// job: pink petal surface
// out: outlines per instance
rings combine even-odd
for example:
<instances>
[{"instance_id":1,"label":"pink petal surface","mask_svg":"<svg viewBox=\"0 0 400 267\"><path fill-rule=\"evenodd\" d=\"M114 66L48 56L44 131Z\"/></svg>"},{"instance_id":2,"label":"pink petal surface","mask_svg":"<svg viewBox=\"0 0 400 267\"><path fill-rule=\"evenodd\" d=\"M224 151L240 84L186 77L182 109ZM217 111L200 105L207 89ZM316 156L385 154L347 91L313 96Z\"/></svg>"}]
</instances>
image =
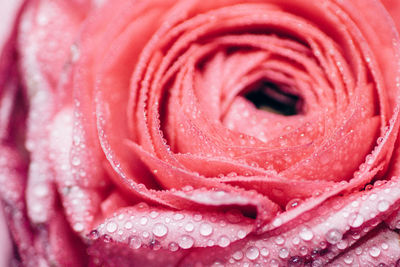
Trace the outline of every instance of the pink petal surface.
<instances>
[{"instance_id":1,"label":"pink petal surface","mask_svg":"<svg viewBox=\"0 0 400 267\"><path fill-rule=\"evenodd\" d=\"M343 1L254 0L106 1L29 0L21 8L20 15L2 54L0 65L0 192L8 227L22 265L31 266L328 266L396 266L400 257L399 237L400 171L399 129L400 125L400 40L396 27L399 5L394 1L361 0ZM278 99L281 106L292 103L288 95L297 95L296 114L289 116L278 114L270 107L259 107L247 98L247 94L259 90Z\"/></svg>"}]
</instances>

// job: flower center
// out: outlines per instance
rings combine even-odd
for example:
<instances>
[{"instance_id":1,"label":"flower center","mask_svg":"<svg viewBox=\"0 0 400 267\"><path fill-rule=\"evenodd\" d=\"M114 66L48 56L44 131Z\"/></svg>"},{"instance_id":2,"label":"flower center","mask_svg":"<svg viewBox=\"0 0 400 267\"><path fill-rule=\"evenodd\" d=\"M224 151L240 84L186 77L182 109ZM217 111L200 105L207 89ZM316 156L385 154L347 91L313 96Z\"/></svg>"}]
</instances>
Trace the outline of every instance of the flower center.
<instances>
[{"instance_id":1,"label":"flower center","mask_svg":"<svg viewBox=\"0 0 400 267\"><path fill-rule=\"evenodd\" d=\"M251 86L251 90L244 95L246 99L254 104L258 109L286 116L290 116L295 115L301 113L301 104L302 102L300 97L289 92L280 87L279 85L268 81L261 80Z\"/></svg>"}]
</instances>

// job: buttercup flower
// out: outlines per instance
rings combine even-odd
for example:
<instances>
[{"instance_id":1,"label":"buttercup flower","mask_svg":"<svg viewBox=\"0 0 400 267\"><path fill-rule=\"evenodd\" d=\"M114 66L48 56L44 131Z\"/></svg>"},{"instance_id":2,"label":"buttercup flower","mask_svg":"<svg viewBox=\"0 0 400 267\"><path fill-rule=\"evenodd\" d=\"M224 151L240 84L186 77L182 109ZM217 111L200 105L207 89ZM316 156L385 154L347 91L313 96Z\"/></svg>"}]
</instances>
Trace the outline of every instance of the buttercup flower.
<instances>
[{"instance_id":1,"label":"buttercup flower","mask_svg":"<svg viewBox=\"0 0 400 267\"><path fill-rule=\"evenodd\" d=\"M10 37L3 49L0 65L0 194L9 230L16 249L14 262L30 266L398 266L400 262L400 153L398 136L400 123L400 41L395 22L400 16L399 6L396 1L358 0L349 1L333 0L218 0L124 0L102 1L62 0L28 0L23 3Z\"/></svg>"}]
</instances>

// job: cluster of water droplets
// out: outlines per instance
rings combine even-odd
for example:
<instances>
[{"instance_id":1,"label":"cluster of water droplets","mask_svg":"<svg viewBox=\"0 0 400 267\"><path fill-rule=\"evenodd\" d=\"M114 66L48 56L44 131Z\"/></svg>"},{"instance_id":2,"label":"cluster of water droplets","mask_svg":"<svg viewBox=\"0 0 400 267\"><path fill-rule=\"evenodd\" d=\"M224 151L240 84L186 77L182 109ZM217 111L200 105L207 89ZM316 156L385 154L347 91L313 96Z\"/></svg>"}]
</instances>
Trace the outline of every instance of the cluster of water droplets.
<instances>
[{"instance_id":1,"label":"cluster of water droplets","mask_svg":"<svg viewBox=\"0 0 400 267\"><path fill-rule=\"evenodd\" d=\"M381 222L381 215L384 219L393 210L395 211L397 206L393 206L396 202L400 189L396 187L396 180L385 183L379 182L370 190L351 196L348 200L338 199L329 200L326 204L330 208L313 210L306 212L294 223L287 223L287 227L278 219L272 222L278 228L270 233L276 233L275 237L267 235L256 240L249 240L246 244L234 245L228 250L216 252L215 259L222 255L230 255L224 258L233 266L239 266L257 264L264 266L301 266L301 264L309 263L313 266L323 266L345 251L373 229ZM363 247L356 247L353 254L347 254L338 260L345 266L355 266L359 259L355 257L365 258L374 262L385 262L385 258L379 258L392 248L396 250L396 245L388 238L377 242L371 242ZM211 264L204 260L203 264Z\"/></svg>"},{"instance_id":2,"label":"cluster of water droplets","mask_svg":"<svg viewBox=\"0 0 400 267\"><path fill-rule=\"evenodd\" d=\"M154 250L167 249L173 252L182 249L189 249L193 247L210 247L214 246L225 247L229 246L233 242L245 238L252 228L250 221L238 213L233 210L225 214L204 212L200 213L184 212L176 212L150 208L146 204L142 203L132 208L126 209L107 220L89 235L89 239L96 239L101 237L127 244L131 249L150 248Z\"/></svg>"}]
</instances>

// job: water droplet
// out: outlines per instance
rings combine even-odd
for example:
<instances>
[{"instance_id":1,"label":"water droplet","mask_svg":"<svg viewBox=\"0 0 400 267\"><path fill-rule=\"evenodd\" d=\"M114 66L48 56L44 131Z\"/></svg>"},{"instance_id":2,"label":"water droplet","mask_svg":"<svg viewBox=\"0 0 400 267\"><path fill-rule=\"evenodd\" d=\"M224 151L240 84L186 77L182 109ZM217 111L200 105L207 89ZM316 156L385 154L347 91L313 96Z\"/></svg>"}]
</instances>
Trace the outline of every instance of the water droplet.
<instances>
[{"instance_id":1,"label":"water droplet","mask_svg":"<svg viewBox=\"0 0 400 267\"><path fill-rule=\"evenodd\" d=\"M306 227L302 229L299 234L302 239L306 241L310 241L313 237L314 236L312 231L308 228L306 228Z\"/></svg>"},{"instance_id":2,"label":"water droplet","mask_svg":"<svg viewBox=\"0 0 400 267\"><path fill-rule=\"evenodd\" d=\"M279 257L283 259L286 259L289 255L289 250L287 248L283 248L281 249L280 249L279 253Z\"/></svg>"},{"instance_id":3,"label":"water droplet","mask_svg":"<svg viewBox=\"0 0 400 267\"><path fill-rule=\"evenodd\" d=\"M177 251L179 248L178 244L174 242L171 242L168 246L169 250L173 252Z\"/></svg>"},{"instance_id":4,"label":"water droplet","mask_svg":"<svg viewBox=\"0 0 400 267\"><path fill-rule=\"evenodd\" d=\"M133 228L133 226L132 222L128 221L127 221L124 226L125 228L125 229L129 230Z\"/></svg>"},{"instance_id":5,"label":"water droplet","mask_svg":"<svg viewBox=\"0 0 400 267\"><path fill-rule=\"evenodd\" d=\"M149 215L152 219L154 219L158 217L159 213L156 211L151 211Z\"/></svg>"},{"instance_id":6,"label":"water droplet","mask_svg":"<svg viewBox=\"0 0 400 267\"><path fill-rule=\"evenodd\" d=\"M340 241L337 245L338 248L342 250L346 249L348 245L347 241L345 240L341 240L343 241Z\"/></svg>"},{"instance_id":7,"label":"water droplet","mask_svg":"<svg viewBox=\"0 0 400 267\"><path fill-rule=\"evenodd\" d=\"M99 238L99 232L96 230L92 230L89 234L89 235L88 237L93 240L95 240Z\"/></svg>"},{"instance_id":8,"label":"water droplet","mask_svg":"<svg viewBox=\"0 0 400 267\"><path fill-rule=\"evenodd\" d=\"M329 242L331 244L335 244L342 240L343 235L342 234L340 231L334 228L328 231L325 236L328 243Z\"/></svg>"},{"instance_id":9,"label":"water droplet","mask_svg":"<svg viewBox=\"0 0 400 267\"><path fill-rule=\"evenodd\" d=\"M146 203L142 202L143 203L139 203L137 206L138 209L143 210L147 210L149 207Z\"/></svg>"},{"instance_id":10,"label":"water droplet","mask_svg":"<svg viewBox=\"0 0 400 267\"><path fill-rule=\"evenodd\" d=\"M194 244L194 239L190 236L186 235L182 235L180 238L178 243L180 247L184 249L188 249L192 247Z\"/></svg>"},{"instance_id":11,"label":"water droplet","mask_svg":"<svg viewBox=\"0 0 400 267\"><path fill-rule=\"evenodd\" d=\"M390 246L386 243L382 243L381 245L382 249L387 250L389 247Z\"/></svg>"},{"instance_id":12,"label":"water droplet","mask_svg":"<svg viewBox=\"0 0 400 267\"><path fill-rule=\"evenodd\" d=\"M379 256L381 252L379 248L375 246L374 246L370 248L369 253L372 257L377 257Z\"/></svg>"},{"instance_id":13,"label":"water droplet","mask_svg":"<svg viewBox=\"0 0 400 267\"><path fill-rule=\"evenodd\" d=\"M183 214L179 213L176 213L173 215L173 219L177 221L184 219L185 216Z\"/></svg>"},{"instance_id":14,"label":"water droplet","mask_svg":"<svg viewBox=\"0 0 400 267\"><path fill-rule=\"evenodd\" d=\"M202 220L202 215L200 214L195 214L193 218L195 222L196 220L197 222Z\"/></svg>"},{"instance_id":15,"label":"water droplet","mask_svg":"<svg viewBox=\"0 0 400 267\"><path fill-rule=\"evenodd\" d=\"M303 245L300 249L300 254L304 256L308 254L308 248L304 246Z\"/></svg>"},{"instance_id":16,"label":"water droplet","mask_svg":"<svg viewBox=\"0 0 400 267\"><path fill-rule=\"evenodd\" d=\"M239 230L237 233L238 238L242 239L246 237L246 232L243 230Z\"/></svg>"},{"instance_id":17,"label":"water droplet","mask_svg":"<svg viewBox=\"0 0 400 267\"><path fill-rule=\"evenodd\" d=\"M317 259L313 261L311 265L311 267L324 267L325 265L322 261L321 259Z\"/></svg>"},{"instance_id":18,"label":"water droplet","mask_svg":"<svg viewBox=\"0 0 400 267\"><path fill-rule=\"evenodd\" d=\"M165 236L168 232L168 229L164 224L160 223L156 223L154 226L152 231L155 236L157 237L161 237Z\"/></svg>"},{"instance_id":19,"label":"water droplet","mask_svg":"<svg viewBox=\"0 0 400 267\"><path fill-rule=\"evenodd\" d=\"M264 257L268 257L269 253L270 253L268 249L264 247L263 247L260 252L262 253L260 254Z\"/></svg>"},{"instance_id":20,"label":"water droplet","mask_svg":"<svg viewBox=\"0 0 400 267\"><path fill-rule=\"evenodd\" d=\"M243 257L243 252L241 251L236 251L232 256L234 259L238 261L242 259Z\"/></svg>"},{"instance_id":21,"label":"water droplet","mask_svg":"<svg viewBox=\"0 0 400 267\"><path fill-rule=\"evenodd\" d=\"M378 206L377 207L380 212L384 212L388 210L390 206L389 202L385 200L382 200L378 202Z\"/></svg>"},{"instance_id":22,"label":"water droplet","mask_svg":"<svg viewBox=\"0 0 400 267\"><path fill-rule=\"evenodd\" d=\"M189 223L191 222L187 223L184 227L185 231L190 232L192 232L194 230L194 226L193 223Z\"/></svg>"},{"instance_id":23,"label":"water droplet","mask_svg":"<svg viewBox=\"0 0 400 267\"><path fill-rule=\"evenodd\" d=\"M286 206L286 210L290 210L295 208L301 204L302 200L300 199L296 199L298 198L294 199L293 199L288 202Z\"/></svg>"},{"instance_id":24,"label":"water droplet","mask_svg":"<svg viewBox=\"0 0 400 267\"><path fill-rule=\"evenodd\" d=\"M146 231L145 230L142 234L143 237L146 238L150 237L150 233L149 233Z\"/></svg>"},{"instance_id":25,"label":"water droplet","mask_svg":"<svg viewBox=\"0 0 400 267\"><path fill-rule=\"evenodd\" d=\"M140 224L142 225L146 225L148 221L148 218L146 217L142 217L140 220Z\"/></svg>"},{"instance_id":26,"label":"water droplet","mask_svg":"<svg viewBox=\"0 0 400 267\"><path fill-rule=\"evenodd\" d=\"M355 214L350 215L349 219L349 223L351 227L356 228L360 227L364 222L364 219L361 214L357 214L353 213Z\"/></svg>"},{"instance_id":27,"label":"water droplet","mask_svg":"<svg viewBox=\"0 0 400 267\"><path fill-rule=\"evenodd\" d=\"M141 242L140 238L136 236L132 236L131 238L130 236L128 243L129 247L135 249L139 249L141 246Z\"/></svg>"},{"instance_id":28,"label":"water droplet","mask_svg":"<svg viewBox=\"0 0 400 267\"><path fill-rule=\"evenodd\" d=\"M274 259L272 259L269 264L269 266L274 267L279 267L280 265L278 261Z\"/></svg>"},{"instance_id":29,"label":"water droplet","mask_svg":"<svg viewBox=\"0 0 400 267\"><path fill-rule=\"evenodd\" d=\"M207 246L211 247L215 245L215 241L211 239L210 238L207 242Z\"/></svg>"},{"instance_id":30,"label":"water droplet","mask_svg":"<svg viewBox=\"0 0 400 267\"><path fill-rule=\"evenodd\" d=\"M300 242L300 238L296 237L295 236L292 240L292 242L294 245L298 245Z\"/></svg>"},{"instance_id":31,"label":"water droplet","mask_svg":"<svg viewBox=\"0 0 400 267\"><path fill-rule=\"evenodd\" d=\"M254 260L258 258L260 253L258 248L253 246L249 246L251 247L247 248L246 253L246 257L250 260Z\"/></svg>"},{"instance_id":32,"label":"water droplet","mask_svg":"<svg viewBox=\"0 0 400 267\"><path fill-rule=\"evenodd\" d=\"M212 234L213 230L213 229L211 225L207 223L204 223L200 225L200 229L199 230L201 235L204 236L210 236Z\"/></svg>"},{"instance_id":33,"label":"water droplet","mask_svg":"<svg viewBox=\"0 0 400 267\"><path fill-rule=\"evenodd\" d=\"M345 255L344 262L347 264L351 264L353 261L353 257L349 255L347 255L346 257Z\"/></svg>"},{"instance_id":34,"label":"water droplet","mask_svg":"<svg viewBox=\"0 0 400 267\"><path fill-rule=\"evenodd\" d=\"M106 230L110 233L112 233L116 231L118 227L118 225L114 222L109 222L106 227Z\"/></svg>"},{"instance_id":35,"label":"water droplet","mask_svg":"<svg viewBox=\"0 0 400 267\"><path fill-rule=\"evenodd\" d=\"M279 245L280 245L284 244L285 240L282 236L278 236L277 238L276 236L275 243Z\"/></svg>"},{"instance_id":36,"label":"water droplet","mask_svg":"<svg viewBox=\"0 0 400 267\"><path fill-rule=\"evenodd\" d=\"M371 194L369 197L369 199L374 200L379 196L376 194Z\"/></svg>"},{"instance_id":37,"label":"water droplet","mask_svg":"<svg viewBox=\"0 0 400 267\"><path fill-rule=\"evenodd\" d=\"M218 240L218 245L221 247L225 247L229 246L230 242L230 239L227 237L223 235L224 236L221 236Z\"/></svg>"}]
</instances>

